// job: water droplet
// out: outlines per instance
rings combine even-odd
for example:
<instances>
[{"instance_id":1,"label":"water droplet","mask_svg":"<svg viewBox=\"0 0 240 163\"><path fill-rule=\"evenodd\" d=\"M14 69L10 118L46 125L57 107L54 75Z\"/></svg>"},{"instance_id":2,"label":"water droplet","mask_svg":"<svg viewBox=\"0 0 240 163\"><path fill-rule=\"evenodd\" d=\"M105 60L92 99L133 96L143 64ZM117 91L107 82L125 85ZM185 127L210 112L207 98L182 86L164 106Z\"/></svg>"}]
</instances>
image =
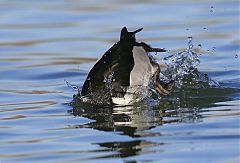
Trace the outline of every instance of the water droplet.
<instances>
[{"instance_id":1,"label":"water droplet","mask_svg":"<svg viewBox=\"0 0 240 163\"><path fill-rule=\"evenodd\" d=\"M193 47L192 41L192 37L190 37L192 36L188 37L188 49L186 50L191 50Z\"/></svg>"},{"instance_id":2,"label":"water droplet","mask_svg":"<svg viewBox=\"0 0 240 163\"><path fill-rule=\"evenodd\" d=\"M78 90L78 86L72 85L72 87L74 90Z\"/></svg>"},{"instance_id":3,"label":"water droplet","mask_svg":"<svg viewBox=\"0 0 240 163\"><path fill-rule=\"evenodd\" d=\"M210 12L213 12L213 8L215 7L211 6L211 8Z\"/></svg>"},{"instance_id":4,"label":"water droplet","mask_svg":"<svg viewBox=\"0 0 240 163\"><path fill-rule=\"evenodd\" d=\"M207 30L209 30L205 27L202 29Z\"/></svg>"},{"instance_id":5,"label":"water droplet","mask_svg":"<svg viewBox=\"0 0 240 163\"><path fill-rule=\"evenodd\" d=\"M67 85L68 86L75 90L79 91L80 90L79 86L75 85L74 85L70 83L66 80L65 81Z\"/></svg>"},{"instance_id":6,"label":"water droplet","mask_svg":"<svg viewBox=\"0 0 240 163\"><path fill-rule=\"evenodd\" d=\"M197 45L201 48L202 48L202 45L200 44Z\"/></svg>"},{"instance_id":7,"label":"water droplet","mask_svg":"<svg viewBox=\"0 0 240 163\"><path fill-rule=\"evenodd\" d=\"M238 54L237 55L236 53L235 58L238 58Z\"/></svg>"}]
</instances>

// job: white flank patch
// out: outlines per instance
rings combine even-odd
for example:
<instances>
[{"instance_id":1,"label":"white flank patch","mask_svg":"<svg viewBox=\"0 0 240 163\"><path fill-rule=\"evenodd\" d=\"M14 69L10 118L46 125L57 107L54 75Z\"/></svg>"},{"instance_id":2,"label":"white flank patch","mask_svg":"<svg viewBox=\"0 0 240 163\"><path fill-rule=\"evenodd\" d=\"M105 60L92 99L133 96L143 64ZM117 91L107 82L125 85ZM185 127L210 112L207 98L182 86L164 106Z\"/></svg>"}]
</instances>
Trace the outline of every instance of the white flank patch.
<instances>
[{"instance_id":1,"label":"white flank patch","mask_svg":"<svg viewBox=\"0 0 240 163\"><path fill-rule=\"evenodd\" d=\"M138 101L138 98L140 101L141 97L137 98L136 98L135 94L139 92L140 91L144 94L143 88L147 88L144 90L146 91L152 77L153 71L153 67L147 54L145 50L141 47L134 47L133 50L134 66L131 72L130 73L130 85L126 93L123 98L119 98L113 97L112 100L114 104L121 105L128 105Z\"/></svg>"},{"instance_id":2,"label":"white flank patch","mask_svg":"<svg viewBox=\"0 0 240 163\"><path fill-rule=\"evenodd\" d=\"M134 66L131 72L130 73L130 87L135 86L148 86L152 76L152 65L150 62L150 60L145 50L141 47L136 47L136 45L133 49Z\"/></svg>"},{"instance_id":3,"label":"white flank patch","mask_svg":"<svg viewBox=\"0 0 240 163\"><path fill-rule=\"evenodd\" d=\"M130 105L141 100L142 99L148 95L146 94L148 86L152 77L153 71L155 71L150 61L150 59L147 53L143 48L139 46L134 46L133 49L134 66L131 72L130 73L130 83L129 88L128 88L124 97L120 98L116 97L112 97L112 101L114 104L121 105ZM83 99L83 101L88 101L85 99Z\"/></svg>"}]
</instances>

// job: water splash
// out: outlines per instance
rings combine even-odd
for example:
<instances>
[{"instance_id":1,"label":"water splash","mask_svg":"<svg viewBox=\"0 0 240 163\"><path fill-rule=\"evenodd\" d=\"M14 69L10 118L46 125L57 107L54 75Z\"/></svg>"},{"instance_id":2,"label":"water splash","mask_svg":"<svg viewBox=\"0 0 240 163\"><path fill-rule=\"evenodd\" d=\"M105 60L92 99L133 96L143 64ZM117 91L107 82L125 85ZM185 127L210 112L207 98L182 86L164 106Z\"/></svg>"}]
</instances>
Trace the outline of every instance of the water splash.
<instances>
[{"instance_id":1,"label":"water splash","mask_svg":"<svg viewBox=\"0 0 240 163\"><path fill-rule=\"evenodd\" d=\"M180 78L187 74L191 73L190 71L201 63L200 62L198 55L196 53L192 52L193 45L192 43L192 39L193 38L189 37L188 48L184 51L174 54L164 58L163 61L168 67L164 75L170 80L175 80Z\"/></svg>"},{"instance_id":2,"label":"water splash","mask_svg":"<svg viewBox=\"0 0 240 163\"><path fill-rule=\"evenodd\" d=\"M194 52L193 53L193 48L192 37L188 37L188 47L183 51L169 56L164 58L163 61L167 66L166 72L162 72L163 76L162 75L163 80L167 82L173 80L175 81L175 86L178 88L198 88L215 87L219 87L219 83L209 78L207 74L202 73L198 71L197 67L200 63L199 55L201 55Z\"/></svg>"}]
</instances>

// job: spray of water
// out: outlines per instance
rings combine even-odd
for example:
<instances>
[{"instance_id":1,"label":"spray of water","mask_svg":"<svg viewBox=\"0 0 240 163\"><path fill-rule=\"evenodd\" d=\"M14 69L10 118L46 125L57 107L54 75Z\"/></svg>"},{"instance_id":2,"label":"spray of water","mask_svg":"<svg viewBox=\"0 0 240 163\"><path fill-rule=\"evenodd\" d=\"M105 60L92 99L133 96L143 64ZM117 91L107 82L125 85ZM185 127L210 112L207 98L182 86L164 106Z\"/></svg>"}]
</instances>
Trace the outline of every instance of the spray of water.
<instances>
[{"instance_id":1,"label":"spray of water","mask_svg":"<svg viewBox=\"0 0 240 163\"><path fill-rule=\"evenodd\" d=\"M162 72L163 76L162 75L163 80L168 81L174 80L175 82L175 86L178 88L198 88L215 87L219 87L219 83L209 78L207 74L202 73L198 71L197 66L200 64L199 55L201 55L193 52L193 48L192 37L188 37L188 47L183 51L169 56L164 58L163 61L167 66L166 72Z\"/></svg>"}]
</instances>

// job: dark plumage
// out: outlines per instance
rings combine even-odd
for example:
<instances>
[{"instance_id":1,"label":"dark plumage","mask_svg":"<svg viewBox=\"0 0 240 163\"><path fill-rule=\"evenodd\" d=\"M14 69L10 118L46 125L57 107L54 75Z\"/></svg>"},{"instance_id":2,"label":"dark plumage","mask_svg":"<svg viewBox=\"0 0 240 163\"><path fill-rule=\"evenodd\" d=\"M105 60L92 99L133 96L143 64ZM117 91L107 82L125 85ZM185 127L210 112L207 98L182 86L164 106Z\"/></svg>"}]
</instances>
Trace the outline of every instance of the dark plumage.
<instances>
[{"instance_id":1,"label":"dark plumage","mask_svg":"<svg viewBox=\"0 0 240 163\"><path fill-rule=\"evenodd\" d=\"M93 67L90 71L86 79L82 88L81 95L86 97L90 99L105 95L102 95L109 93L109 96L116 97L124 97L127 90L126 88L134 84L131 80L133 75L133 70L136 65L135 61L141 59L136 57L140 56L145 59L141 64L146 64L148 63L152 71L150 80L153 80L154 87L158 93L165 95L169 93L169 87L167 84L164 89L159 79L160 68L158 64L153 61L149 56L148 58L147 52L165 52L164 49L157 48L153 48L146 44L142 42L138 43L135 38L135 34L143 29L143 27L133 32L128 32L127 28L125 27L121 29L120 41L113 45L102 57ZM138 70L135 68L134 73ZM135 75L134 79L139 76ZM138 52L140 54L134 54ZM145 71L144 69L140 71ZM109 84L111 84L110 89Z\"/></svg>"}]
</instances>

